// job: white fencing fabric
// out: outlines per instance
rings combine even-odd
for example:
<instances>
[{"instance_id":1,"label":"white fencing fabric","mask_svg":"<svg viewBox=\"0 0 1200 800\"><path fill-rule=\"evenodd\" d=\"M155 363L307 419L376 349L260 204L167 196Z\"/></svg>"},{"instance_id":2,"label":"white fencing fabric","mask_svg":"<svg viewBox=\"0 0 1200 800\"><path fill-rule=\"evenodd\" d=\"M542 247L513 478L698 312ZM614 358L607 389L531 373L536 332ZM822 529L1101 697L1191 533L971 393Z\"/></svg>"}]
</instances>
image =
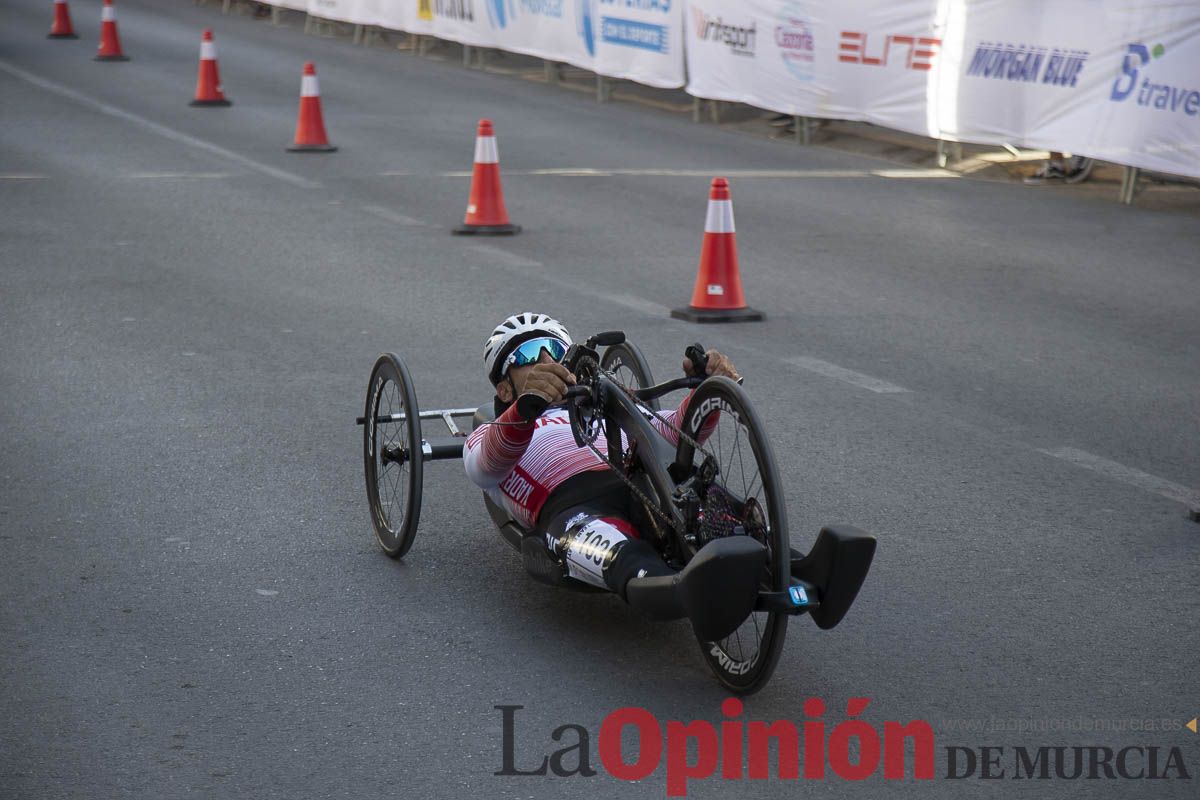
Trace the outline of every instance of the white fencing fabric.
<instances>
[{"instance_id":1,"label":"white fencing fabric","mask_svg":"<svg viewBox=\"0 0 1200 800\"><path fill-rule=\"evenodd\" d=\"M683 0L307 0L307 13L327 19L373 25L429 35L473 46L496 48L567 63L605 75L665 88L681 88L685 83L681 21Z\"/></svg>"},{"instance_id":2,"label":"white fencing fabric","mask_svg":"<svg viewBox=\"0 0 1200 800\"><path fill-rule=\"evenodd\" d=\"M280 0L276 5L306 7L310 14L335 20L374 25L566 62L601 74L665 88L684 86L697 97L742 102L788 114L864 121L932 137L989 144L1013 144L1088 155L1124 164L1200 177L1200 3L1169 0L664 0Z\"/></svg>"},{"instance_id":3,"label":"white fencing fabric","mask_svg":"<svg viewBox=\"0 0 1200 800\"><path fill-rule=\"evenodd\" d=\"M1200 4L1162 0L1074 0L1049 3L1038 0L843 0L839 3L798 0L690 0L685 28L689 92L698 97L744 102L783 113L865 121L937 138L992 144L1012 144L1077 153L1135 166L1200 177Z\"/></svg>"}]
</instances>

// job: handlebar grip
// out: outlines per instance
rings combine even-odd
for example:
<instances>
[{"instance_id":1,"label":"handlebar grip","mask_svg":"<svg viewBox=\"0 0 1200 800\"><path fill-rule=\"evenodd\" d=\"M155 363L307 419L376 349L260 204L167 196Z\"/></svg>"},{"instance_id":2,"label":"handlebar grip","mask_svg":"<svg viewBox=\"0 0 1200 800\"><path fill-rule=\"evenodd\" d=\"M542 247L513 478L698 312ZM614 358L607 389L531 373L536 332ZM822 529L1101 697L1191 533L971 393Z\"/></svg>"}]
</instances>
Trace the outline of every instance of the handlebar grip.
<instances>
[{"instance_id":1,"label":"handlebar grip","mask_svg":"<svg viewBox=\"0 0 1200 800\"><path fill-rule=\"evenodd\" d=\"M519 416L526 421L532 421L538 417L546 408L549 404L546 399L538 395L530 393L531 394L523 394L518 397L516 405Z\"/></svg>"},{"instance_id":2,"label":"handlebar grip","mask_svg":"<svg viewBox=\"0 0 1200 800\"><path fill-rule=\"evenodd\" d=\"M540 395L530 393L519 395L516 405L518 414L527 421L532 421L542 414L550 404ZM586 386L573 385L568 387L564 395L564 400L580 397L587 397L590 393L590 389Z\"/></svg>"},{"instance_id":3,"label":"handlebar grip","mask_svg":"<svg viewBox=\"0 0 1200 800\"><path fill-rule=\"evenodd\" d=\"M694 374L701 377L707 376L707 365L708 361L706 353L701 343L697 342L688 346L685 350L685 356L692 363Z\"/></svg>"}]
</instances>

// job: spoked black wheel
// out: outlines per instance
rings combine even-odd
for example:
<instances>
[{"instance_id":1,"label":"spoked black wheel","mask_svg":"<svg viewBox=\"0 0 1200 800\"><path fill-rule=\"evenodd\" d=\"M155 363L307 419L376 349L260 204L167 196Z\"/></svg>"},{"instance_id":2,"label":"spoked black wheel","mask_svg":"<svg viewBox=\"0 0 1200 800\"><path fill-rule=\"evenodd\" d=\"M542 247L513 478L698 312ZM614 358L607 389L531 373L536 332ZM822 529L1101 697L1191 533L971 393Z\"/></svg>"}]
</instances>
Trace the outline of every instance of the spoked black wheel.
<instances>
[{"instance_id":1,"label":"spoked black wheel","mask_svg":"<svg viewBox=\"0 0 1200 800\"><path fill-rule=\"evenodd\" d=\"M700 477L700 521L696 541L684 545L693 552L714 538L737 535L751 535L767 549L768 555L759 586L766 591L785 591L790 581L790 556L785 509L773 452L762 424L741 387L725 377L713 377L698 386L688 405L684 431L702 444L699 450L681 439L677 452L679 463L694 465ZM788 617L782 612L755 611L729 636L717 642L700 641L701 652L721 683L734 692L751 693L763 687L773 673L784 643Z\"/></svg>"},{"instance_id":2,"label":"spoked black wheel","mask_svg":"<svg viewBox=\"0 0 1200 800\"><path fill-rule=\"evenodd\" d=\"M628 389L637 389L646 388L654 384L649 364L637 346L631 342L627 342L607 347L601 359L601 368L611 373L615 381ZM661 408L657 398L644 404L657 411Z\"/></svg>"},{"instance_id":3,"label":"spoked black wheel","mask_svg":"<svg viewBox=\"0 0 1200 800\"><path fill-rule=\"evenodd\" d=\"M385 353L378 358L370 377L364 415L364 460L367 491L373 527L380 546L391 557L400 558L407 552L413 542L419 519L422 489L422 440L416 396L406 367L395 354Z\"/></svg>"}]
</instances>

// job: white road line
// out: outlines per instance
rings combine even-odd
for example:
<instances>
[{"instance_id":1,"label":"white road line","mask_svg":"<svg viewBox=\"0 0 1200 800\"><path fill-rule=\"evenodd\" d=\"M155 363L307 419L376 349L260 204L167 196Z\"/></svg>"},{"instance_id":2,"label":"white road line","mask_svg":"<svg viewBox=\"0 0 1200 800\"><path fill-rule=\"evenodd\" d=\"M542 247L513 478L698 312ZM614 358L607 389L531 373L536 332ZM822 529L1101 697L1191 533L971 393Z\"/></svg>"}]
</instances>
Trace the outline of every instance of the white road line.
<instances>
[{"instance_id":1,"label":"white road line","mask_svg":"<svg viewBox=\"0 0 1200 800\"><path fill-rule=\"evenodd\" d=\"M1010 436L957 417L951 417L955 422L990 437L998 437L1008 443L1060 459L1136 487L1185 504L1191 501L1194 492L1180 485L1073 448L1038 449ZM491 245L472 245L471 249L523 275L537 278L541 283L553 285L589 297L597 297L629 309L660 319L668 315L668 308L636 296L601 292L574 281L559 278L539 262L516 255ZM912 394L910 389L809 356L779 358L785 363L880 394ZM727 346L736 350L745 350L742 346L729 342Z\"/></svg>"},{"instance_id":2,"label":"white road line","mask_svg":"<svg viewBox=\"0 0 1200 800\"><path fill-rule=\"evenodd\" d=\"M254 160L209 142L205 141L84 95L66 86L30 73L5 61L0 60L0 70L41 88L107 115L136 125L170 140L213 154L301 188L318 188L320 184L302 177Z\"/></svg>"},{"instance_id":3,"label":"white road line","mask_svg":"<svg viewBox=\"0 0 1200 800\"><path fill-rule=\"evenodd\" d=\"M206 173L198 172L192 173L170 172L144 172L142 173L133 173L123 176L128 179L222 179L232 177L231 173Z\"/></svg>"},{"instance_id":4,"label":"white road line","mask_svg":"<svg viewBox=\"0 0 1200 800\"><path fill-rule=\"evenodd\" d=\"M1089 470L1127 484L1185 504L1189 502L1193 492L1184 486L1081 450L1069 447L1060 447L1049 449L1037 449L1040 453L1060 459Z\"/></svg>"},{"instance_id":5,"label":"white road line","mask_svg":"<svg viewBox=\"0 0 1200 800\"><path fill-rule=\"evenodd\" d=\"M522 270L544 267L541 262L526 258L491 245L471 245L468 249L472 250L502 264ZM538 272L538 277L542 277Z\"/></svg>"},{"instance_id":6,"label":"white road line","mask_svg":"<svg viewBox=\"0 0 1200 800\"><path fill-rule=\"evenodd\" d=\"M783 359L788 363L809 371L878 393L885 394L908 393L908 389L868 375L844 368L817 358L806 356L797 356Z\"/></svg>"},{"instance_id":7,"label":"white road line","mask_svg":"<svg viewBox=\"0 0 1200 800\"><path fill-rule=\"evenodd\" d=\"M0 180L15 180L19 181L38 180L44 180L49 176L37 174L24 174L14 173L12 174L0 174Z\"/></svg>"},{"instance_id":8,"label":"white road line","mask_svg":"<svg viewBox=\"0 0 1200 800\"><path fill-rule=\"evenodd\" d=\"M384 207L375 205L364 205L360 208L366 212L387 221L402 225L411 226L426 226L424 222Z\"/></svg>"},{"instance_id":9,"label":"white road line","mask_svg":"<svg viewBox=\"0 0 1200 800\"><path fill-rule=\"evenodd\" d=\"M672 169L662 168L628 169L624 168L604 169L581 167L522 169L503 170L503 174L520 176L583 177L643 176L652 177L710 177L718 175L733 178L804 179L834 179L878 177L895 179L912 178L959 178L959 174L948 170L919 168L871 170L854 169L804 170L759 169ZM450 177L457 178L472 177L473 170L455 170L429 174L400 171L382 171L378 175L389 177Z\"/></svg>"},{"instance_id":10,"label":"white road line","mask_svg":"<svg viewBox=\"0 0 1200 800\"><path fill-rule=\"evenodd\" d=\"M874 170L869 173L873 176L894 179L958 178L962 176L959 173L943 169L931 169L911 168L909 169L894 169Z\"/></svg>"},{"instance_id":11,"label":"white road line","mask_svg":"<svg viewBox=\"0 0 1200 800\"><path fill-rule=\"evenodd\" d=\"M610 293L602 293L599 295L614 303L646 314L655 317L665 318L669 317L670 309L664 306L646 299L631 295Z\"/></svg>"}]
</instances>

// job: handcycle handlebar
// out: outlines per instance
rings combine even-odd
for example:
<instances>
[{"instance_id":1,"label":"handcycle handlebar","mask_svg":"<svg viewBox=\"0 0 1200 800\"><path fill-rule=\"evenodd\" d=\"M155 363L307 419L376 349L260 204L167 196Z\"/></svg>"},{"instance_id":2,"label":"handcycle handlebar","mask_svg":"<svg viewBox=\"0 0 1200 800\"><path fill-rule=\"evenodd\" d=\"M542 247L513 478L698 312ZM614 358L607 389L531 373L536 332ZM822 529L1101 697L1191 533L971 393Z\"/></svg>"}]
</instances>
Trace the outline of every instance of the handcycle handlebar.
<instances>
[{"instance_id":1,"label":"handcycle handlebar","mask_svg":"<svg viewBox=\"0 0 1200 800\"><path fill-rule=\"evenodd\" d=\"M706 377L708 359L704 347L698 341L685 348L685 354L697 374L664 382L654 386L631 390L630 394L639 401L648 402L674 391L682 389L691 389L700 385ZM586 341L582 347L572 345L562 362L571 369L578 357L590 354L594 357L596 344L609 346L623 342L625 338L623 333L615 331L595 335ZM533 420L549 406L548 401L538 395L526 394L517 398L517 410L522 419ZM568 387L562 400L566 401L589 396L592 390L588 384Z\"/></svg>"},{"instance_id":2,"label":"handcycle handlebar","mask_svg":"<svg viewBox=\"0 0 1200 800\"><path fill-rule=\"evenodd\" d=\"M678 390L696 388L705 378L698 376L689 376L675 379L653 386L640 389L631 390L630 394L638 400L646 402ZM517 401L517 412L523 419L532 420L541 414L550 404L542 397L532 394L520 395ZM566 401L591 396L591 387L586 385L575 385L567 388L562 401Z\"/></svg>"}]
</instances>

